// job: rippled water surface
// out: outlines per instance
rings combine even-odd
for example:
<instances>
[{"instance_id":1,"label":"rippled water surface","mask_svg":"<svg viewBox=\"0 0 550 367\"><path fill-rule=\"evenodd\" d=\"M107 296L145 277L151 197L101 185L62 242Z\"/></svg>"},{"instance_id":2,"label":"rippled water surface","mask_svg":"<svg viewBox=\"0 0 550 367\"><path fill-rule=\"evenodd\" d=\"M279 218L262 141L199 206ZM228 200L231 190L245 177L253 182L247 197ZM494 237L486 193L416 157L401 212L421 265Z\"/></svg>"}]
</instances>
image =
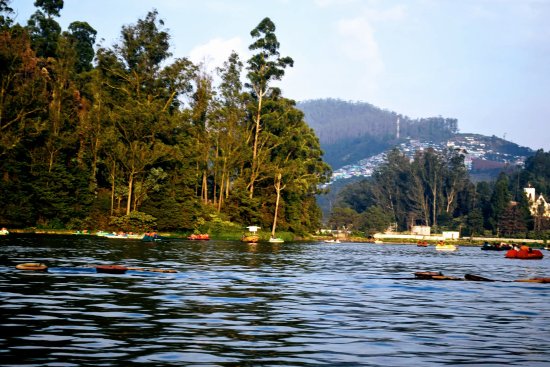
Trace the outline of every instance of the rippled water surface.
<instances>
[{"instance_id":1,"label":"rippled water surface","mask_svg":"<svg viewBox=\"0 0 550 367\"><path fill-rule=\"evenodd\" d=\"M443 253L410 245L295 243L254 245L219 241L195 242L180 240L157 244L82 236L11 235L0 240L0 366L186 366L401 366L484 365L550 366L550 284L508 282L515 279L550 276L550 252L544 251L545 259L528 261L504 259L504 252L481 251L478 247L461 247L457 252ZM498 280L491 282L414 280L413 272L421 270L436 270L458 278L470 273ZM157 273L132 271L122 275L99 274L88 265L119 264L136 267L176 269L178 273ZM15 270L15 265L24 262L43 262L51 266L48 274Z\"/></svg>"}]
</instances>

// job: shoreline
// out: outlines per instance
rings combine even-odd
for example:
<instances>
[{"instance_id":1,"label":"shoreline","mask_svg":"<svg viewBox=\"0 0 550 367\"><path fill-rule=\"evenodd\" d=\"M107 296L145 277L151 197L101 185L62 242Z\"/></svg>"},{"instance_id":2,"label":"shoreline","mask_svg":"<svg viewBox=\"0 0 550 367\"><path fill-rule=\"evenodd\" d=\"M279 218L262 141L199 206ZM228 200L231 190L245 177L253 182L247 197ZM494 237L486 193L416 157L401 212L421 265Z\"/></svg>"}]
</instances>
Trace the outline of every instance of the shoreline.
<instances>
[{"instance_id":1,"label":"shoreline","mask_svg":"<svg viewBox=\"0 0 550 367\"><path fill-rule=\"evenodd\" d=\"M399 235L392 237L385 235L383 239L375 235L375 240L380 242L374 243L372 238L368 238L355 236L345 237L341 236L337 237L313 235L309 237L295 237L294 240L288 242L302 242L312 240L321 242L333 239L338 239L342 242L355 243L367 243L383 245L386 244L405 244L416 245L420 240L427 241L429 245L434 245L441 239L437 238L417 238L413 235ZM446 240L445 242L461 246L481 246L485 242L491 243L498 242L534 245L534 247L545 247L545 240L504 238L492 237L474 237L472 238L465 238ZM90 233L78 233L74 230L60 229L46 229L28 228L26 229L12 229L9 233L20 234L36 234L59 235L80 235L82 236L91 235L95 236L97 231L90 231ZM184 239L188 236L182 233L164 232L159 232L159 236L176 239ZM219 236L211 235L210 239L217 240L233 240L226 237L228 236ZM233 239L239 242L240 238Z\"/></svg>"}]
</instances>

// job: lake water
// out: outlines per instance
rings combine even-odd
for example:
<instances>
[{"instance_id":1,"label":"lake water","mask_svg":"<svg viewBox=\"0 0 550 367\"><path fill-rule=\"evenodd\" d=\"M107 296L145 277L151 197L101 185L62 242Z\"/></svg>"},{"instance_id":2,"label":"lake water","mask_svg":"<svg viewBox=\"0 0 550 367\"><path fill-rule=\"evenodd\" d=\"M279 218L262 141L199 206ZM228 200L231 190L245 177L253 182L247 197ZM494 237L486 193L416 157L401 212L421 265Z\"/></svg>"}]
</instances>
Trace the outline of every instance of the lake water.
<instances>
[{"instance_id":1,"label":"lake water","mask_svg":"<svg viewBox=\"0 0 550 367\"><path fill-rule=\"evenodd\" d=\"M504 259L504 252L482 251L477 247L461 247L457 252L443 253L413 245L297 243L251 245L224 241L195 242L180 240L157 244L126 240L111 240L87 236L11 235L0 239L0 366L11 366L376 366L506 365L527 366L550 366L550 284L506 282L514 279L550 276L550 251L544 251L545 259L528 261ZM121 275L97 273L85 265L120 264L128 266L176 269L178 273L129 272ZM499 280L494 282L416 280L412 273L425 270L441 271L446 275L461 277L468 273ZM42 273L15 270L15 264L24 262L45 262L52 272Z\"/></svg>"}]
</instances>

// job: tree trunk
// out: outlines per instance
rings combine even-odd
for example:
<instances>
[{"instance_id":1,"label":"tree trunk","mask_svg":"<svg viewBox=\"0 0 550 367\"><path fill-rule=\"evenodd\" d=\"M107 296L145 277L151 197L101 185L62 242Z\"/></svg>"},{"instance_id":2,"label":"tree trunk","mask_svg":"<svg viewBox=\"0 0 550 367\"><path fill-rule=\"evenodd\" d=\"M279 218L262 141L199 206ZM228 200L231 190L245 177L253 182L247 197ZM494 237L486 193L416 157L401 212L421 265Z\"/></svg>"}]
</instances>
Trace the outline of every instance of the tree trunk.
<instances>
[{"instance_id":1,"label":"tree trunk","mask_svg":"<svg viewBox=\"0 0 550 367\"><path fill-rule=\"evenodd\" d=\"M134 174L132 173L131 172L129 176L128 189L128 193L127 204L126 215L129 215L131 211L131 208L133 184Z\"/></svg>"},{"instance_id":2,"label":"tree trunk","mask_svg":"<svg viewBox=\"0 0 550 367\"><path fill-rule=\"evenodd\" d=\"M208 197L207 178L207 171L205 170L203 170L202 181L202 189L201 194L204 205L208 203Z\"/></svg>"},{"instance_id":3,"label":"tree trunk","mask_svg":"<svg viewBox=\"0 0 550 367\"><path fill-rule=\"evenodd\" d=\"M275 238L275 233L277 222L278 213L280 198L280 194L283 189L284 189L284 185L281 189L281 182L282 176L280 172L276 177L276 181L274 186L276 191L276 200L274 217L271 235L271 237Z\"/></svg>"},{"instance_id":4,"label":"tree trunk","mask_svg":"<svg viewBox=\"0 0 550 367\"><path fill-rule=\"evenodd\" d=\"M114 160L113 161L112 178L111 187L112 185L111 196L111 216L113 216L114 212L115 191L115 182L116 164Z\"/></svg>"},{"instance_id":5,"label":"tree trunk","mask_svg":"<svg viewBox=\"0 0 550 367\"><path fill-rule=\"evenodd\" d=\"M250 193L249 197L253 199L254 189L254 185L256 178L256 172L258 165L257 153L258 149L258 143L261 123L261 113L263 93L260 91L258 94L258 107L256 116L255 121L255 132L253 146L253 152L251 172L251 177L249 187Z\"/></svg>"}]
</instances>

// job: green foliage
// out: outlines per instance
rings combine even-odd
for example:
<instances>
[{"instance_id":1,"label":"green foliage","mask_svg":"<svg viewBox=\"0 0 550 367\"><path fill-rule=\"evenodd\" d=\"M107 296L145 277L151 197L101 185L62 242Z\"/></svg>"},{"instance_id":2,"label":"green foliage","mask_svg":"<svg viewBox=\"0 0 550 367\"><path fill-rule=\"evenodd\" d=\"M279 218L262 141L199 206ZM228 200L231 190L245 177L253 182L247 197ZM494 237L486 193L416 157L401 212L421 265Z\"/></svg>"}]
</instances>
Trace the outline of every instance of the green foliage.
<instances>
[{"instance_id":1,"label":"green foliage","mask_svg":"<svg viewBox=\"0 0 550 367\"><path fill-rule=\"evenodd\" d=\"M20 226L114 228L129 231L140 231L155 226L160 230L185 231L240 232L244 224L256 224L268 229L277 217L279 229L306 234L320 225L320 212L315 202L318 185L328 179L331 170L323 161L318 139L303 119L303 114L270 83L283 77L285 68L293 64L292 58L280 56L274 23L266 17L251 33L253 41L250 47L255 53L248 62L249 92L244 92L241 80L243 64L234 52L219 71L221 84L215 85L213 76L186 59L171 59L170 36L156 10L149 12L144 19L122 27L120 41L112 47L101 47L94 53L96 31L86 22L74 21L63 34L55 19L64 5L62 0L38 0L35 4L38 8L25 29L12 27L7 2L0 2L2 13L0 55L2 89L0 115L0 174L4 206L0 210L0 222ZM274 189L274 177L280 177L278 191ZM95 55L98 64L91 64Z\"/></svg>"},{"instance_id":2,"label":"green foliage","mask_svg":"<svg viewBox=\"0 0 550 367\"><path fill-rule=\"evenodd\" d=\"M95 55L94 47L97 33L97 31L90 26L87 22L80 22L72 22L69 26L69 36L78 57L75 67L77 73L85 71L90 71L92 68L92 62Z\"/></svg>"},{"instance_id":3,"label":"green foliage","mask_svg":"<svg viewBox=\"0 0 550 367\"><path fill-rule=\"evenodd\" d=\"M359 213L350 208L346 207L335 207L332 211L328 221L328 225L333 229L343 229L355 228L359 220Z\"/></svg>"},{"instance_id":4,"label":"green foliage","mask_svg":"<svg viewBox=\"0 0 550 367\"><path fill-rule=\"evenodd\" d=\"M110 225L119 230L126 232L131 232L142 233L156 227L156 218L148 214L136 211L134 211L127 215L119 217L111 217Z\"/></svg>"},{"instance_id":5,"label":"green foliage","mask_svg":"<svg viewBox=\"0 0 550 367\"><path fill-rule=\"evenodd\" d=\"M368 235L372 235L378 232L383 232L389 227L392 222L393 217L381 208L376 206L370 206L365 212L361 213L359 220L359 224L358 229L364 231Z\"/></svg>"}]
</instances>

